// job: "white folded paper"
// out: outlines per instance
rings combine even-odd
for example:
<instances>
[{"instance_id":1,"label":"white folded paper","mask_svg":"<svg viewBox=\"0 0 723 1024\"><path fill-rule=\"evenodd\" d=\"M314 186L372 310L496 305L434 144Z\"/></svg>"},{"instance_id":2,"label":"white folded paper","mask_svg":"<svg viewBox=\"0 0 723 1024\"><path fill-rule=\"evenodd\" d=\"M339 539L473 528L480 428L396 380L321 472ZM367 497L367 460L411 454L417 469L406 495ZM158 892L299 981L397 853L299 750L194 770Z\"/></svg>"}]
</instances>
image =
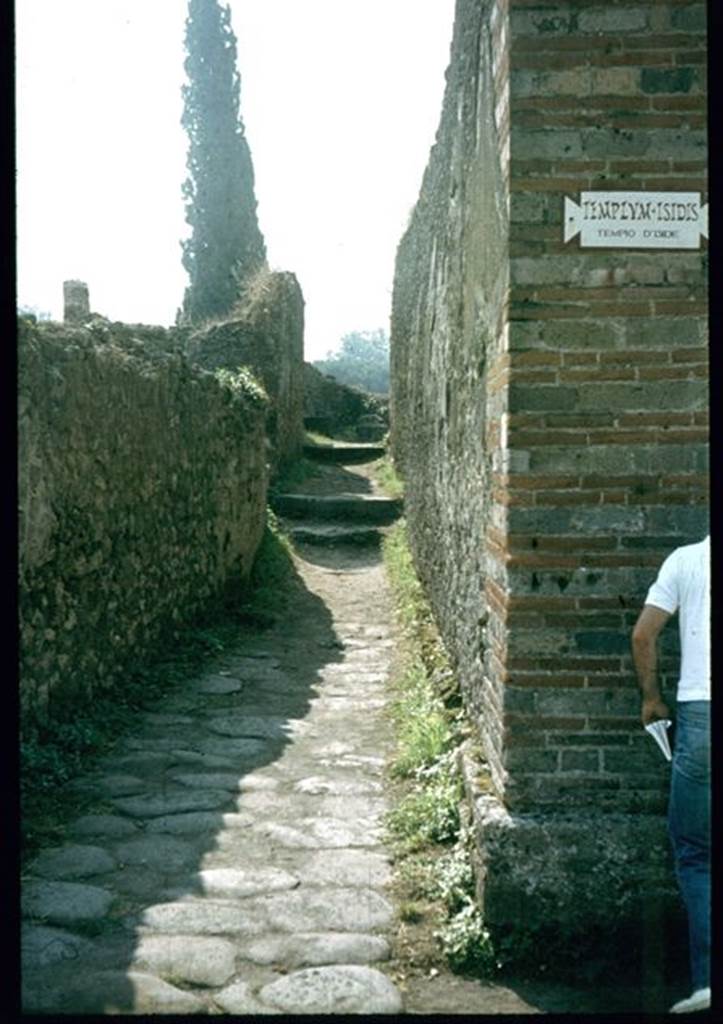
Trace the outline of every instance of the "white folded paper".
<instances>
[{"instance_id":1,"label":"white folded paper","mask_svg":"<svg viewBox=\"0 0 723 1024\"><path fill-rule=\"evenodd\" d=\"M659 719L645 726L645 730L655 739L667 761L671 761L672 756L667 733L667 730L672 723L671 720L667 720Z\"/></svg>"}]
</instances>

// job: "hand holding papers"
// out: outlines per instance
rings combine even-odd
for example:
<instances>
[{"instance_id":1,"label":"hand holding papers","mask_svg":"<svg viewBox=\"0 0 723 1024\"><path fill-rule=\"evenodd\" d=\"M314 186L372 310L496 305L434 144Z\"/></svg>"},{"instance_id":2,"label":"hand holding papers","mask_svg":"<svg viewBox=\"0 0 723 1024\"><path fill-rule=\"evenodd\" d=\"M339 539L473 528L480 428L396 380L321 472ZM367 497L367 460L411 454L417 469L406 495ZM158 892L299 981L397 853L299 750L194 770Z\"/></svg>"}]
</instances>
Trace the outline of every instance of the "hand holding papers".
<instances>
[{"instance_id":1,"label":"hand holding papers","mask_svg":"<svg viewBox=\"0 0 723 1024\"><path fill-rule=\"evenodd\" d=\"M672 756L668 738L667 731L671 724L671 720L667 719L660 719L645 726L645 730L656 740L666 760L671 761Z\"/></svg>"}]
</instances>

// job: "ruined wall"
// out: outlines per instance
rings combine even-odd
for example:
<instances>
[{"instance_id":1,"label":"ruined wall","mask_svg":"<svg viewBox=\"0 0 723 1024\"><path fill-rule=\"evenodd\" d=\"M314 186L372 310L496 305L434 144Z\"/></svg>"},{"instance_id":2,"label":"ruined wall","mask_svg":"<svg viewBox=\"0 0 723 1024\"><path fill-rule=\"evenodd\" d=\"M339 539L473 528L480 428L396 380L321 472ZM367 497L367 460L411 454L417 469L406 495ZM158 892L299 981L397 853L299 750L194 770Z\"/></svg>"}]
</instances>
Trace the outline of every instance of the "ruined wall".
<instances>
[{"instance_id":1,"label":"ruined wall","mask_svg":"<svg viewBox=\"0 0 723 1024\"><path fill-rule=\"evenodd\" d=\"M270 399L267 433L271 444L271 465L275 471L299 454L303 440L303 404L304 400L303 355L304 308L303 297L295 275L285 272L260 274L251 288L248 302L232 319L205 327L187 335L186 352L191 361L209 370L226 369L233 371L242 365L248 367L264 386Z\"/></svg>"},{"instance_id":2,"label":"ruined wall","mask_svg":"<svg viewBox=\"0 0 723 1024\"><path fill-rule=\"evenodd\" d=\"M222 589L230 577L247 575L264 528L267 476L264 446L265 404L222 385L210 374L190 366L182 356L164 352L169 336L159 328L140 329L104 324L91 329L19 323L20 672L22 713L46 717L121 681L124 666L147 655L165 630L182 624Z\"/></svg>"},{"instance_id":3,"label":"ruined wall","mask_svg":"<svg viewBox=\"0 0 723 1024\"><path fill-rule=\"evenodd\" d=\"M337 432L354 429L362 417L378 417L382 423L382 433L388 425L388 403L379 398L361 390L341 383L329 376L322 374L315 366L304 362L304 421L308 429L317 430L332 436Z\"/></svg>"},{"instance_id":4,"label":"ruined wall","mask_svg":"<svg viewBox=\"0 0 723 1024\"><path fill-rule=\"evenodd\" d=\"M641 912L636 886L667 897L673 890L662 813L669 769L640 727L638 694L629 653L630 631L657 567L673 546L701 539L707 528L707 445L706 250L591 248L564 239L564 200L586 190L706 193L705 5L688 1L509 0L505 3L458 0L454 43L443 116L412 223L400 246L395 277L392 346L393 452L407 483L406 509L415 557L448 647L458 665L464 694L484 751L487 795L474 797L487 917L515 923L510 885L525 893L526 922L549 923L551 912L573 933L597 906L598 921ZM676 636L670 627L664 642L663 674L674 683ZM488 161L464 159L478 134ZM464 316L474 295L479 296L474 327ZM587 899L577 898L574 883L585 872ZM505 95L509 100L509 151L505 134ZM467 101L484 80L480 103ZM443 169L458 165L461 181Z\"/></svg>"}]
</instances>

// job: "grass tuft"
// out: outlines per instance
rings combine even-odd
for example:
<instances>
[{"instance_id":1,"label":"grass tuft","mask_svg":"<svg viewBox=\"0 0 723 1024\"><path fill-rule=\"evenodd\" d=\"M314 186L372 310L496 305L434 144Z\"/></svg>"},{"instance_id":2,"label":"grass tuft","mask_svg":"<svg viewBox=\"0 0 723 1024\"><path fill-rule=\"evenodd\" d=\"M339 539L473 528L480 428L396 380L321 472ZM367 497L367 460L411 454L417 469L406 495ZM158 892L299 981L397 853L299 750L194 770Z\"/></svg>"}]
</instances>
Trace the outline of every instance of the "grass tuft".
<instances>
[{"instance_id":1,"label":"grass tuft","mask_svg":"<svg viewBox=\"0 0 723 1024\"><path fill-rule=\"evenodd\" d=\"M430 766L452 747L454 734L442 701L434 692L423 664L417 659L408 665L398 682L399 694L391 707L391 714L396 726L398 750L392 766L392 773L401 777L408 777L418 770Z\"/></svg>"},{"instance_id":2,"label":"grass tuft","mask_svg":"<svg viewBox=\"0 0 723 1024\"><path fill-rule=\"evenodd\" d=\"M389 455L383 457L372 464L372 472L375 479L387 496L395 499L402 498L404 494L404 482L397 474L393 464Z\"/></svg>"},{"instance_id":3,"label":"grass tuft","mask_svg":"<svg viewBox=\"0 0 723 1024\"><path fill-rule=\"evenodd\" d=\"M434 937L453 971L487 978L499 968L491 939L475 902L474 876L471 864L471 836L461 821L463 790L456 752L465 737L457 684L415 569L403 520L386 536L383 551L398 616L405 638L403 667L394 682L396 693L390 711L398 746L389 770L394 778L405 780L407 792L385 819L396 861L396 887L401 900L401 920L407 923L418 921L408 910L425 902L431 916L440 919Z\"/></svg>"}]
</instances>

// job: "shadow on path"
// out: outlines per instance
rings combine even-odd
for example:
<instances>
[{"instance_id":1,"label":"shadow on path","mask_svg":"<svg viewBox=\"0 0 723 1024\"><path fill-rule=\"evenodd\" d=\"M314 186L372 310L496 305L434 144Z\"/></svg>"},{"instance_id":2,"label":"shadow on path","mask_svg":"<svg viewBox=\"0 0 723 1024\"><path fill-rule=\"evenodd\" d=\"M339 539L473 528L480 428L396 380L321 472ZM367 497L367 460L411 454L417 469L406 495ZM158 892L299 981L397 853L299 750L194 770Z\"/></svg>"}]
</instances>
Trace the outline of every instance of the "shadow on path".
<instances>
[{"instance_id":1,"label":"shadow on path","mask_svg":"<svg viewBox=\"0 0 723 1024\"><path fill-rule=\"evenodd\" d=\"M269 840L264 828L268 796L284 788L283 756L290 743L309 734L307 716L323 670L341 659L341 644L324 601L307 589L296 572L289 610L272 629L257 633L240 626L238 643L212 659L202 674L178 685L151 710L138 715L137 728L122 738L93 773L72 781L92 798L92 812L68 824L65 845L43 851L31 865L23 882L23 1000L25 1013L163 1012L203 1012L194 987L223 984L235 955L234 943L264 931L275 899L297 886L299 880L280 863L270 866ZM184 979L184 989L168 983L175 974Z\"/></svg>"}]
</instances>

